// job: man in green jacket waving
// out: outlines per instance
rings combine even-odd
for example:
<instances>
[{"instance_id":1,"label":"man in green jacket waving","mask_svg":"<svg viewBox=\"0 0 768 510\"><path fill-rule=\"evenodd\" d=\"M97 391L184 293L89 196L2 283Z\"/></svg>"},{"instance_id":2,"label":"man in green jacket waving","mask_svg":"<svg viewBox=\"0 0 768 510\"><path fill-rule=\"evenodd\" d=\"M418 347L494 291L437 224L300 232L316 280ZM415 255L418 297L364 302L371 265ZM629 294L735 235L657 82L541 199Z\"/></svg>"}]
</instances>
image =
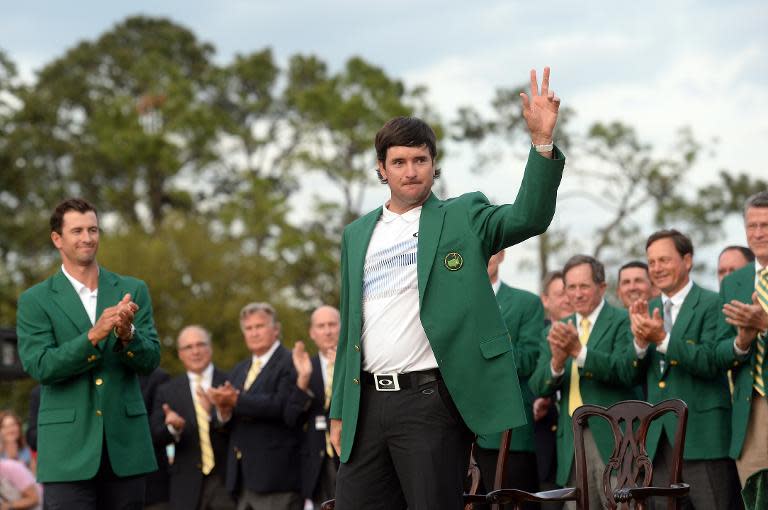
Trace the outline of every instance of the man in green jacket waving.
<instances>
[{"instance_id":1,"label":"man in green jacket waving","mask_svg":"<svg viewBox=\"0 0 768 510\"><path fill-rule=\"evenodd\" d=\"M487 276L487 263L492 254L546 230L552 218L565 157L551 145L560 101L549 88L549 68L545 69L540 93L535 72L531 71L531 95L523 94L523 109L533 145L515 204L494 206L479 192L444 201L432 194L433 179L438 175L435 132L424 122L414 118L397 118L387 122L375 137L379 178L390 187L390 199L382 206L347 226L342 239L341 296L341 327L330 412L332 441L342 461L337 480L336 497L338 510L393 509L459 509L472 432L486 435L526 423L511 341Z\"/></svg>"},{"instance_id":2,"label":"man in green jacket waving","mask_svg":"<svg viewBox=\"0 0 768 510\"><path fill-rule=\"evenodd\" d=\"M51 238L62 259L61 269L54 275L24 292L19 299L17 321L19 354L25 370L42 385L38 422L38 480L44 484L46 508L50 510L79 509L143 509L144 485L143 474L157 469L145 407L137 375L151 372L159 363L159 344L153 321L151 302L146 285L140 280L111 273L96 263L99 240L99 227L96 209L84 199L69 199L58 205L51 218Z\"/></svg>"}]
</instances>

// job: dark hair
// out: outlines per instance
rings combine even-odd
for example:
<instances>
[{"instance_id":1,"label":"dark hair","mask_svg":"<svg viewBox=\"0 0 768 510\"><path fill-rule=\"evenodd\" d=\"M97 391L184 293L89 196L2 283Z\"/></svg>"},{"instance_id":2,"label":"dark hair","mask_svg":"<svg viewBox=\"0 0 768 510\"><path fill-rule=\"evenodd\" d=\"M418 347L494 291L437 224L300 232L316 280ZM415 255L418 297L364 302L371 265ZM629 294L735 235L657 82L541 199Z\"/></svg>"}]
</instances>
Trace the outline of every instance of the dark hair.
<instances>
[{"instance_id":1,"label":"dark hair","mask_svg":"<svg viewBox=\"0 0 768 510\"><path fill-rule=\"evenodd\" d=\"M548 296L549 288L553 281L558 280L564 280L563 276L563 272L559 270L550 271L545 274L542 280L541 285L543 295Z\"/></svg>"},{"instance_id":2,"label":"dark hair","mask_svg":"<svg viewBox=\"0 0 768 510\"><path fill-rule=\"evenodd\" d=\"M436 136L432 128L424 121L415 117L396 117L386 122L376 135L374 142L378 161L385 166L387 153L390 147L397 146L416 147L427 146L434 164L437 155ZM376 171L379 181L383 184L388 183L380 172L377 165ZM441 173L440 168L435 168L434 179L439 178Z\"/></svg>"},{"instance_id":3,"label":"dark hair","mask_svg":"<svg viewBox=\"0 0 768 510\"><path fill-rule=\"evenodd\" d=\"M722 256L725 252L734 250L739 251L748 262L755 262L755 256L751 249L747 247L736 245L731 245L724 248L720 253L718 257Z\"/></svg>"},{"instance_id":4,"label":"dark hair","mask_svg":"<svg viewBox=\"0 0 768 510\"><path fill-rule=\"evenodd\" d=\"M593 257L588 255L576 255L568 259L562 271L564 280L567 272L576 266L584 264L588 264L590 266L592 273L592 279L594 283L601 284L605 282L605 270L603 264Z\"/></svg>"},{"instance_id":5,"label":"dark hair","mask_svg":"<svg viewBox=\"0 0 768 510\"><path fill-rule=\"evenodd\" d=\"M640 268L644 270L648 275L648 265L644 262L637 260L632 261L628 262L621 266L618 271L618 277L620 281L621 272L626 269L633 268Z\"/></svg>"},{"instance_id":6,"label":"dark hair","mask_svg":"<svg viewBox=\"0 0 768 510\"><path fill-rule=\"evenodd\" d=\"M89 211L93 211L98 217L98 213L95 207L91 203L84 199L80 198L69 198L58 204L54 210L50 218L50 224L51 232L55 232L62 235L63 218L66 213L70 211L75 211L83 214Z\"/></svg>"},{"instance_id":7,"label":"dark hair","mask_svg":"<svg viewBox=\"0 0 768 510\"><path fill-rule=\"evenodd\" d=\"M691 240L686 236L677 230L675 229L662 229L650 235L646 243L646 252L651 244L661 239L670 238L673 242L677 252L683 257L689 253L693 257L694 249Z\"/></svg>"},{"instance_id":8,"label":"dark hair","mask_svg":"<svg viewBox=\"0 0 768 510\"><path fill-rule=\"evenodd\" d=\"M744 211L744 217L748 209L753 207L756 208L764 208L768 207L768 190L762 191L752 195L745 200Z\"/></svg>"}]
</instances>

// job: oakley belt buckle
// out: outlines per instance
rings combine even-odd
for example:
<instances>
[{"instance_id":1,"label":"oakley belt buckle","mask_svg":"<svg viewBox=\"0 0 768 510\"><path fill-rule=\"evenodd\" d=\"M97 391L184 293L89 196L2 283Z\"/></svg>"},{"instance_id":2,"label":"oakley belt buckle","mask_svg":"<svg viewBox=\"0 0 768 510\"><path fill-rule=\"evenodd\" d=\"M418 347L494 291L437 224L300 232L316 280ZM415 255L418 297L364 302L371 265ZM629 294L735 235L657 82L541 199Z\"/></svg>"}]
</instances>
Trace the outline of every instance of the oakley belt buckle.
<instances>
[{"instance_id":1,"label":"oakley belt buckle","mask_svg":"<svg viewBox=\"0 0 768 510\"><path fill-rule=\"evenodd\" d=\"M375 387L377 391L399 391L400 389L397 373L380 373L378 374L373 374L374 377Z\"/></svg>"}]
</instances>

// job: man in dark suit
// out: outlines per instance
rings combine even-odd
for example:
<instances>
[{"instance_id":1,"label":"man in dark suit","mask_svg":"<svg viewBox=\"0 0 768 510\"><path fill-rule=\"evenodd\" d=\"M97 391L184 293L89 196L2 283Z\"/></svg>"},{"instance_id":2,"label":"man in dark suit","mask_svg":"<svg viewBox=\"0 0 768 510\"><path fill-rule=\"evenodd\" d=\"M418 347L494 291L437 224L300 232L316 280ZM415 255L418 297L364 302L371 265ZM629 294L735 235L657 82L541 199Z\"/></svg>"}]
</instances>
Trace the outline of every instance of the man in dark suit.
<instances>
[{"instance_id":1,"label":"man in dark suit","mask_svg":"<svg viewBox=\"0 0 768 510\"><path fill-rule=\"evenodd\" d=\"M229 437L228 430L219 421L206 393L208 389L225 383L227 376L212 364L212 347L210 335L203 327L193 325L183 328L177 339L178 355L186 371L161 386L155 399L152 414L152 432L155 442L164 446L173 443L175 450L174 461L170 468L169 499L172 510L196 509L201 510L234 510L235 504L225 486L227 451Z\"/></svg>"},{"instance_id":2,"label":"man in dark suit","mask_svg":"<svg viewBox=\"0 0 768 510\"><path fill-rule=\"evenodd\" d=\"M768 267L768 190L752 195L745 203L744 220L747 242L755 257L754 261L723 279L720 293L724 306L723 310L728 324L724 332L725 339L734 338L742 352L748 352L746 361L732 369L734 386L730 456L735 459L742 484L757 471L768 468L768 406L765 375L768 370L767 352L768 334L768 315L757 294L758 280L761 276L766 280L765 272ZM763 292L763 303L768 304L768 293Z\"/></svg>"},{"instance_id":3,"label":"man in dark suit","mask_svg":"<svg viewBox=\"0 0 768 510\"><path fill-rule=\"evenodd\" d=\"M662 295L649 303L639 299L630 307L636 359L645 373L649 402L656 404L666 399L679 398L688 404L688 418L682 468L682 480L691 485L690 494L684 504L686 508L739 508L738 483L734 462L728 456L731 433L731 400L726 373L729 368L738 367L746 358L736 353L733 338L722 341L719 335L722 328L721 301L717 294L697 286L688 276L693 264L693 247L690 239L676 230L661 230L651 235L645 243L651 282L662 291ZM649 457L653 459L654 485L668 483L676 419L671 414L652 423L648 431L647 446Z\"/></svg>"},{"instance_id":4,"label":"man in dark suit","mask_svg":"<svg viewBox=\"0 0 768 510\"><path fill-rule=\"evenodd\" d=\"M490 257L488 264L488 275L514 348L516 364L525 406L527 421L525 425L513 429L507 458L506 475L503 487L520 489L530 492L538 492L539 485L536 455L534 451L533 406L533 394L527 384L529 378L535 369L539 354L544 326L544 311L539 297L529 292L506 285L499 279L499 266L504 259L504 250ZM475 458L481 471L481 480L486 491L493 490L501 434L478 435L476 442ZM538 505L529 504L522 507L526 509L536 509Z\"/></svg>"},{"instance_id":5,"label":"man in dark suit","mask_svg":"<svg viewBox=\"0 0 768 510\"><path fill-rule=\"evenodd\" d=\"M318 354L312 358L312 371L309 387L313 395L312 403L309 409L302 455L302 493L305 498L311 500L317 510L321 503L334 497L336 476L338 468L338 457L335 453L330 442L328 416L336 351L339 333L339 313L336 308L325 305L318 308L311 314L309 336L318 348Z\"/></svg>"},{"instance_id":6,"label":"man in dark suit","mask_svg":"<svg viewBox=\"0 0 768 510\"><path fill-rule=\"evenodd\" d=\"M61 255L62 267L55 275L25 291L18 300L17 325L19 355L25 370L42 384L38 426L38 480L44 483L47 509L131 509L144 507L144 474L157 469L145 407L136 374L150 373L159 363L159 344L153 321L151 301L146 285L140 280L115 274L98 265L96 258L99 241L98 213L91 204L81 199L68 199L57 206L51 218L51 239Z\"/></svg>"},{"instance_id":7,"label":"man in dark suit","mask_svg":"<svg viewBox=\"0 0 768 510\"><path fill-rule=\"evenodd\" d=\"M208 391L224 422L232 420L228 454L226 486L229 491L239 495L238 510L250 509L301 510L304 505L301 497L300 454L302 426L312 399L308 391L311 372L311 361L302 344L298 341L293 353L279 343L280 328L275 309L267 303L250 303L240 311L240 326L251 356L234 367L226 384Z\"/></svg>"},{"instance_id":8,"label":"man in dark suit","mask_svg":"<svg viewBox=\"0 0 768 510\"><path fill-rule=\"evenodd\" d=\"M607 407L619 401L636 398L635 386L640 375L636 363L632 363L629 352L632 347L628 315L625 310L613 307L604 300L606 287L604 266L591 256L575 255L567 261L563 270L566 291L576 313L563 321L553 323L547 337L548 346L544 344L537 367L529 383L534 393L540 396L550 396L557 390L561 391L561 407L557 441L558 459L557 484L575 486L574 442L571 418L574 410L583 404L595 404ZM590 419L584 437L588 466L587 478L589 489L590 508L606 508L607 504L603 489L603 471L615 444L608 425L604 420ZM569 503L566 508L574 507Z\"/></svg>"},{"instance_id":9,"label":"man in dark suit","mask_svg":"<svg viewBox=\"0 0 768 510\"><path fill-rule=\"evenodd\" d=\"M480 193L469 193L450 200L440 200L431 191L438 174L436 133L421 119L400 117L389 120L375 136L379 180L390 188L387 202L346 227L342 236L341 275L341 326L331 409L331 438L342 463L337 477L336 502L338 510L377 508L414 508L457 509L463 507L462 492L473 432L494 433L526 423L511 341L487 277L487 261L494 253L546 230L553 215L565 157L553 146L552 137L560 101L549 88L549 68L545 68L540 94L535 72L531 71L531 95L523 94L523 112L532 140L527 167L514 204L493 205Z\"/></svg>"},{"instance_id":10,"label":"man in dark suit","mask_svg":"<svg viewBox=\"0 0 768 510\"><path fill-rule=\"evenodd\" d=\"M153 436L153 446L158 469L147 475L145 494L145 510L167 510L169 494L168 458L164 442L157 442ZM139 382L142 395L148 415L151 420L151 414L154 407L159 387L170 379L169 374L159 366L149 374L143 374L139 376Z\"/></svg>"}]
</instances>

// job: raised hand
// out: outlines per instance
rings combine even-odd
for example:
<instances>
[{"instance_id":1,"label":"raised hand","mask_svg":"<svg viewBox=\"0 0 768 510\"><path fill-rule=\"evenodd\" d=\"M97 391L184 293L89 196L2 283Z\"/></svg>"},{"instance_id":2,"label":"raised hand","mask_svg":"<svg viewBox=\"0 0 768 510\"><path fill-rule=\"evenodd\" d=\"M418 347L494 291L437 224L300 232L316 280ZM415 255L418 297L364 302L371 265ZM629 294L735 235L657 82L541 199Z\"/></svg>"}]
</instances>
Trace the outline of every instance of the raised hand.
<instances>
[{"instance_id":1,"label":"raised hand","mask_svg":"<svg viewBox=\"0 0 768 510\"><path fill-rule=\"evenodd\" d=\"M535 69L530 70L530 96L523 92L519 94L522 101L523 112L531 137L532 142L537 145L553 143L553 132L557 122L560 100L549 87L550 68L545 66L540 91L538 85L537 77Z\"/></svg>"},{"instance_id":2,"label":"raised hand","mask_svg":"<svg viewBox=\"0 0 768 510\"><path fill-rule=\"evenodd\" d=\"M312 366L310 357L302 341L296 341L292 353L292 360L297 373L297 386L301 389L305 391L308 389L309 381L312 371Z\"/></svg>"},{"instance_id":3,"label":"raised hand","mask_svg":"<svg viewBox=\"0 0 768 510\"><path fill-rule=\"evenodd\" d=\"M575 358L580 354L582 347L577 331L573 323L569 321L568 323L555 322L550 329L550 334L556 341L559 348L563 350L569 355Z\"/></svg>"},{"instance_id":4,"label":"raised hand","mask_svg":"<svg viewBox=\"0 0 768 510\"><path fill-rule=\"evenodd\" d=\"M165 416L165 424L170 425L178 432L182 431L185 425L185 419L177 413L166 403L161 406Z\"/></svg>"},{"instance_id":5,"label":"raised hand","mask_svg":"<svg viewBox=\"0 0 768 510\"><path fill-rule=\"evenodd\" d=\"M131 301L131 294L127 293L116 306L118 310L118 319L114 329L117 337L125 344L131 340L131 327L136 312L139 308L137 304Z\"/></svg>"},{"instance_id":6,"label":"raised hand","mask_svg":"<svg viewBox=\"0 0 768 510\"><path fill-rule=\"evenodd\" d=\"M643 300L638 300L631 306L630 313L631 329L634 336L641 348L646 348L650 343L659 344L666 338L663 319L658 308L654 310L652 315L648 315L648 308L647 303Z\"/></svg>"}]
</instances>

